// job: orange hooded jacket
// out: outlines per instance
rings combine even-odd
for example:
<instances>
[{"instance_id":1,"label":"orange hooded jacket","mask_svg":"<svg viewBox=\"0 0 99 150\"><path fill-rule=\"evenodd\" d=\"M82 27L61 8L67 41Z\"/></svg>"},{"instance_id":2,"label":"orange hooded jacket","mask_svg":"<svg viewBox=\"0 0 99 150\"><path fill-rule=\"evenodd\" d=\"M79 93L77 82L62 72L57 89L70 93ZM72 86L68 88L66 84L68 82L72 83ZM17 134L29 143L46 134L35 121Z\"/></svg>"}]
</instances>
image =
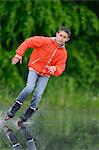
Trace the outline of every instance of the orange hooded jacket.
<instances>
[{"instance_id":1,"label":"orange hooded jacket","mask_svg":"<svg viewBox=\"0 0 99 150\"><path fill-rule=\"evenodd\" d=\"M47 66L55 66L56 68L56 72L55 70L54 76L59 76L65 69L66 62L67 56L67 52L65 48L63 47L59 47L55 41L54 39L48 37L38 36L33 36L35 37L31 37L27 39L20 45L16 51L16 53L15 57L19 58L21 60L25 52L28 48L34 48L34 50L33 50L28 63L29 70L34 70L39 74L43 76L49 76L49 77L51 76L48 71Z\"/></svg>"}]
</instances>

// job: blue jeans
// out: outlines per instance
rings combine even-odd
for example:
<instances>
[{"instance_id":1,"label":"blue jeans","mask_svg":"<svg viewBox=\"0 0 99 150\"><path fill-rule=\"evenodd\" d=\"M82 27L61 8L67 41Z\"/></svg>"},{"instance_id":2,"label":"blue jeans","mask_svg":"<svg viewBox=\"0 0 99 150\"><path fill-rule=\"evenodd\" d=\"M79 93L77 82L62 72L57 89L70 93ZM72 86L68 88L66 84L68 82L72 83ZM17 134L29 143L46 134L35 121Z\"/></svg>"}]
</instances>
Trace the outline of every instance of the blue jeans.
<instances>
[{"instance_id":1,"label":"blue jeans","mask_svg":"<svg viewBox=\"0 0 99 150\"><path fill-rule=\"evenodd\" d=\"M34 92L30 105L30 107L34 109L37 108L38 105L41 99L43 94L48 82L49 78L50 77L41 76L34 71L29 71L27 81L26 87L23 89L16 99L17 102L21 104L23 104L24 100L27 98L30 93L34 91Z\"/></svg>"}]
</instances>

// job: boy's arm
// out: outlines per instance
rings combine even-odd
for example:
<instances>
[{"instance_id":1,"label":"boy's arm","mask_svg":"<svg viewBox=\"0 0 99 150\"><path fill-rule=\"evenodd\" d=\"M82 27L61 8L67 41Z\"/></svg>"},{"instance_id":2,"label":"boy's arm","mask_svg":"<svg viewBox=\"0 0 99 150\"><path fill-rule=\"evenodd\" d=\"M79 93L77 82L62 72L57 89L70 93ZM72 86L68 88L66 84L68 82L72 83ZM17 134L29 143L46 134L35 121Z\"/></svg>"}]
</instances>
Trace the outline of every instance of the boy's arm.
<instances>
[{"instance_id":1,"label":"boy's arm","mask_svg":"<svg viewBox=\"0 0 99 150\"><path fill-rule=\"evenodd\" d=\"M54 67L56 67L56 72L55 70L54 76L60 76L63 72L65 70L66 64L62 65L64 64L61 64Z\"/></svg>"},{"instance_id":2,"label":"boy's arm","mask_svg":"<svg viewBox=\"0 0 99 150\"><path fill-rule=\"evenodd\" d=\"M60 76L63 72L64 71L66 66L67 54L63 56L63 58L62 56L60 60L56 62L54 66L56 67L56 69L54 73L54 76Z\"/></svg>"},{"instance_id":3,"label":"boy's arm","mask_svg":"<svg viewBox=\"0 0 99 150\"><path fill-rule=\"evenodd\" d=\"M18 48L16 51L16 53L15 57L19 59L20 60L22 60L22 58L25 52L28 48L32 48L39 47L43 46L46 42L47 40L46 41L47 38L39 36L35 36L30 38L29 38L24 41Z\"/></svg>"}]
</instances>

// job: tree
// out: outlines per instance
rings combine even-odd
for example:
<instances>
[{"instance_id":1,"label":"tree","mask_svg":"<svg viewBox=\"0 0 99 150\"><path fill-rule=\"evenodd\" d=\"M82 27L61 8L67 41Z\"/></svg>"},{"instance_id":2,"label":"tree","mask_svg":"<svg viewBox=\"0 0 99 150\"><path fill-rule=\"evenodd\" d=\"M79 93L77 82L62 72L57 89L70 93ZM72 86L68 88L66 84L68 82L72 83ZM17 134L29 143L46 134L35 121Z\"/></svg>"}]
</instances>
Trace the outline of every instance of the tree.
<instances>
[{"instance_id":1,"label":"tree","mask_svg":"<svg viewBox=\"0 0 99 150\"><path fill-rule=\"evenodd\" d=\"M33 1L29 0L25 2L24 0L16 1L11 0L9 1L2 1L0 7L1 13L0 11L1 17L1 38L1 52L2 57L0 59L1 68L0 77L2 82L8 86L12 79L12 75L14 75L16 71L16 80L23 80L20 76L22 73L24 78L26 69L22 69L26 66L31 50L27 52L27 56L24 57L24 62L23 66L16 65L14 70L9 63L10 59L14 54L16 49L22 41L31 36L38 35L51 36L55 36L55 33L60 25L64 25L72 30L72 38L70 44L67 43L66 45L68 52L68 66L66 71L66 75L75 78L76 83L86 88L90 88L95 89L99 82L98 76L99 68L98 55L97 57L99 44L98 43L98 26L99 24L97 15L98 9L94 10L94 2L90 2L80 1L81 2L73 1L64 1L60 0L54 1L55 0L45 1L39 1L41 0ZM16 81L13 81L14 85L16 85ZM7 69L9 67L9 72ZM2 80L2 75L4 77ZM4 73L6 69L6 73ZM93 3L93 8L92 6Z\"/></svg>"}]
</instances>

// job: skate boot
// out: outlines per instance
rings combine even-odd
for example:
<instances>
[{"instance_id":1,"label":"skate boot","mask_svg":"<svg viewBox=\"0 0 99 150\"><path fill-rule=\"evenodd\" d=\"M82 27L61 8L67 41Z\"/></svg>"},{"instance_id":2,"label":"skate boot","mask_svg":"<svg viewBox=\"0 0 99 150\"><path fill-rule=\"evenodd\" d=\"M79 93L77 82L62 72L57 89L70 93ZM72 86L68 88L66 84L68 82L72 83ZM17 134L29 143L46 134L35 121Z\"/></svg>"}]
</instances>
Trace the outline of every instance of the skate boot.
<instances>
[{"instance_id":1,"label":"skate boot","mask_svg":"<svg viewBox=\"0 0 99 150\"><path fill-rule=\"evenodd\" d=\"M32 136L30 131L29 130L21 120L19 120L17 124L19 128L20 133L23 135L26 141L27 146L28 148L28 150L37 150L35 140Z\"/></svg>"},{"instance_id":2,"label":"skate boot","mask_svg":"<svg viewBox=\"0 0 99 150\"><path fill-rule=\"evenodd\" d=\"M26 122L28 118L30 118L32 115L37 109L36 107L36 109L32 109L30 106L22 116L20 116L20 120L23 122Z\"/></svg>"},{"instance_id":3,"label":"skate boot","mask_svg":"<svg viewBox=\"0 0 99 150\"><path fill-rule=\"evenodd\" d=\"M9 119L14 117L15 113L20 109L21 104L18 103L18 102L14 102L16 103L11 107L11 111L10 109L5 115L5 119L4 117L5 121L9 120Z\"/></svg>"},{"instance_id":4,"label":"skate boot","mask_svg":"<svg viewBox=\"0 0 99 150\"><path fill-rule=\"evenodd\" d=\"M28 146L28 150L37 150L35 140L32 136L30 131L29 130L29 129L24 126L21 126L20 131L23 135L25 137L27 146Z\"/></svg>"},{"instance_id":5,"label":"skate boot","mask_svg":"<svg viewBox=\"0 0 99 150\"><path fill-rule=\"evenodd\" d=\"M14 130L11 130L8 126L4 126L4 132L5 134L12 146L13 150L22 150L22 147L18 141L18 140L13 131Z\"/></svg>"}]
</instances>

